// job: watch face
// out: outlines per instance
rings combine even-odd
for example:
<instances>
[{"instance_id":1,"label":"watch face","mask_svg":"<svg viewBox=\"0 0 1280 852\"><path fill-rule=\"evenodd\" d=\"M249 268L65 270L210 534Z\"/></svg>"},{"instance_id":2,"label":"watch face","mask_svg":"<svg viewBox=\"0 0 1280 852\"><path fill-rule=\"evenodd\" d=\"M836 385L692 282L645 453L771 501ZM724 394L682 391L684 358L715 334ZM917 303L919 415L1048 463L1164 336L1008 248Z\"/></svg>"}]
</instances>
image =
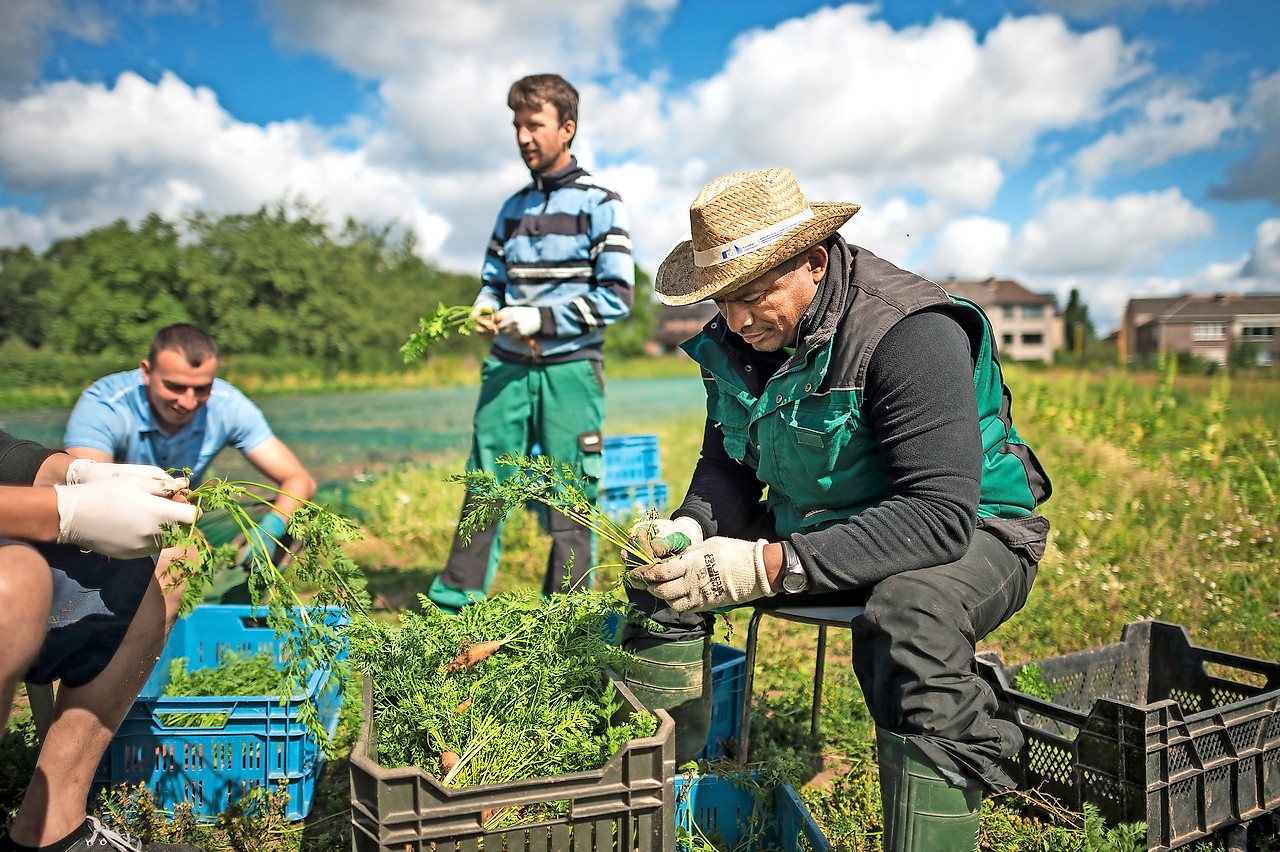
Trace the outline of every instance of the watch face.
<instances>
[{"instance_id":1,"label":"watch face","mask_svg":"<svg viewBox=\"0 0 1280 852\"><path fill-rule=\"evenodd\" d=\"M806 576L802 573L798 572L785 574L782 579L782 586L785 593L794 594L806 591L809 585Z\"/></svg>"}]
</instances>

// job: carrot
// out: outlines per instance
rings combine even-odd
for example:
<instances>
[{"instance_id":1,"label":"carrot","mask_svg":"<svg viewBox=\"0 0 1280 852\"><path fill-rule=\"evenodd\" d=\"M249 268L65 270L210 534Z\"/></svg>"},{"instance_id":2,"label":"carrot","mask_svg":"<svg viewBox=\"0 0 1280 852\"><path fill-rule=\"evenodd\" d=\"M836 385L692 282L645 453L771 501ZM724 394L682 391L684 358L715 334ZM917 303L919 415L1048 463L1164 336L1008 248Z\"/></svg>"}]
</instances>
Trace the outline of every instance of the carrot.
<instances>
[{"instance_id":1,"label":"carrot","mask_svg":"<svg viewBox=\"0 0 1280 852\"><path fill-rule=\"evenodd\" d=\"M469 697L457 705L454 710L455 714L460 714L466 711L472 705L472 698Z\"/></svg>"},{"instance_id":2,"label":"carrot","mask_svg":"<svg viewBox=\"0 0 1280 852\"><path fill-rule=\"evenodd\" d=\"M440 757L443 774L447 775L457 764L461 758L454 751L446 750L442 752Z\"/></svg>"},{"instance_id":3,"label":"carrot","mask_svg":"<svg viewBox=\"0 0 1280 852\"><path fill-rule=\"evenodd\" d=\"M502 647L503 643L498 641L491 640L477 643L470 646L447 665L446 669L450 672L455 672L465 668L469 668L488 658Z\"/></svg>"}]
</instances>

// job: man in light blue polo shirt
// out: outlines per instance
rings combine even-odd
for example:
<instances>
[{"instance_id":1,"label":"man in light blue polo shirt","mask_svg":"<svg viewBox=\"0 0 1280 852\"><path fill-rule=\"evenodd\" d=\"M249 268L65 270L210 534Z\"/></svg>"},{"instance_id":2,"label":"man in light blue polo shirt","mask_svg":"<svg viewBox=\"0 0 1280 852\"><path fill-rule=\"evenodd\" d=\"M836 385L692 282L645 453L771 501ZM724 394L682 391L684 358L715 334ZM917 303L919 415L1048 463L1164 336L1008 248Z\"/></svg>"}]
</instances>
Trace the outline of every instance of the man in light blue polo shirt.
<instances>
[{"instance_id":1,"label":"man in light blue polo shirt","mask_svg":"<svg viewBox=\"0 0 1280 852\"><path fill-rule=\"evenodd\" d=\"M214 338L195 325L183 323L162 328L154 338L147 358L141 361L139 369L105 376L85 390L73 410L65 431L64 445L68 454L97 461L152 464L167 470L189 468L193 484L198 484L213 457L226 445L235 446L258 471L280 490L273 502L273 510L258 521L263 534L260 542L270 553L284 534L287 520L300 502L315 495L315 481L295 455L272 431L260 409L235 387L216 377L218 353Z\"/></svg>"}]
</instances>

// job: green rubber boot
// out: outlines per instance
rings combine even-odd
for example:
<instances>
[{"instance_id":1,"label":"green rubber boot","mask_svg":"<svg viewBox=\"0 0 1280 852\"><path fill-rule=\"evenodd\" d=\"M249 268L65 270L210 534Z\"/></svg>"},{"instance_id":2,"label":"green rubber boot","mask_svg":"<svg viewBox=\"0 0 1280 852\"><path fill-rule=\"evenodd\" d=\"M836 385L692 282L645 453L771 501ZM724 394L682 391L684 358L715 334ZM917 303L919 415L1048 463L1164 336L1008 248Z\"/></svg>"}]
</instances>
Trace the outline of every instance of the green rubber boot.
<instances>
[{"instance_id":1,"label":"green rubber boot","mask_svg":"<svg viewBox=\"0 0 1280 852\"><path fill-rule=\"evenodd\" d=\"M437 576L433 581L428 592L428 597L436 606L449 615L457 615L462 608L473 602L485 599L486 595L485 590L469 590L457 589L447 585Z\"/></svg>"},{"instance_id":2,"label":"green rubber boot","mask_svg":"<svg viewBox=\"0 0 1280 852\"><path fill-rule=\"evenodd\" d=\"M883 845L884 852L978 852L982 789L976 786L963 788L951 784L924 756L916 746L900 735L877 728L878 760L884 822Z\"/></svg>"},{"instance_id":3,"label":"green rubber boot","mask_svg":"<svg viewBox=\"0 0 1280 852\"><path fill-rule=\"evenodd\" d=\"M664 709L671 715L675 724L675 754L677 767L698 757L705 747L710 728L712 703L711 686L711 642L708 638L678 641L645 639L627 643L626 649L640 658L640 664L623 678L626 684L643 706L650 710Z\"/></svg>"}]
</instances>

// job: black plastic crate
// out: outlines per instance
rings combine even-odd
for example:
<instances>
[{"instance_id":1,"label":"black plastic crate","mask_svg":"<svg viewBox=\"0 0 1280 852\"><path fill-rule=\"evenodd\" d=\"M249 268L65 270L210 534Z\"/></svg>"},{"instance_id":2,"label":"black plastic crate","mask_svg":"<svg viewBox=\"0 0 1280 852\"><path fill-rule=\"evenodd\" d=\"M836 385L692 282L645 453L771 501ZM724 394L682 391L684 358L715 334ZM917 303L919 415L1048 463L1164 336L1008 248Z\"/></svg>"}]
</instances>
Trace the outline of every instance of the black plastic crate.
<instances>
[{"instance_id":1,"label":"black plastic crate","mask_svg":"<svg viewBox=\"0 0 1280 852\"><path fill-rule=\"evenodd\" d=\"M1027 740L1017 759L1022 789L1038 788L1078 811L1086 803L1094 804L1109 823L1147 822L1149 850L1169 850L1280 808L1280 664L1195 646L1183 626L1150 620L1127 623L1119 643L1036 661L1052 700L1039 699L1012 686L1023 665L1005 667L993 651L978 654L978 671L996 692L1002 716L1018 723Z\"/></svg>"},{"instance_id":2,"label":"black plastic crate","mask_svg":"<svg viewBox=\"0 0 1280 852\"><path fill-rule=\"evenodd\" d=\"M350 758L353 852L471 852L475 850L508 850L512 852L666 852L674 834L675 804L671 778L674 772L674 724L666 711L656 711L659 722L655 736L628 741L602 768L588 772L463 788L444 788L433 775L418 767L382 768L378 763L371 680L364 680L364 713L360 733ZM483 814L492 809L568 800L570 813L565 817L486 831ZM619 678L611 678L629 713L645 709Z\"/></svg>"}]
</instances>

